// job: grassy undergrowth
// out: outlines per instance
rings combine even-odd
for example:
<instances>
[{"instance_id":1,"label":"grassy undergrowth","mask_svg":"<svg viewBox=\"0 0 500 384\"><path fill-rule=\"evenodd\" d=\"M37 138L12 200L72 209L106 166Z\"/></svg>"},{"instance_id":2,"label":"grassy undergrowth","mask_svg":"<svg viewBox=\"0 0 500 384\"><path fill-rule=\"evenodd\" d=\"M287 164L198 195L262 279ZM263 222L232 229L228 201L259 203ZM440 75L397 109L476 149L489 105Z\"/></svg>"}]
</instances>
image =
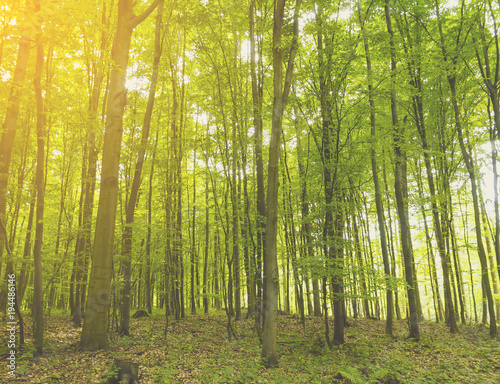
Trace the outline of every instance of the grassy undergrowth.
<instances>
[{"instance_id":1,"label":"grassy undergrowth","mask_svg":"<svg viewBox=\"0 0 500 384\"><path fill-rule=\"evenodd\" d=\"M324 326L321 319L309 317L304 329L296 316L279 316L278 332L280 367L267 370L261 366L259 341L251 320L232 322L237 339L228 340L226 328L227 319L224 314L216 313L188 317L181 321L171 321L165 338L165 318L158 313L151 317L131 320L131 337L114 337L108 351L80 352L77 347L80 329L75 329L67 316L55 315L47 319L45 355L34 360L29 352L31 340L23 351L17 351L16 379L9 379L6 367L0 371L0 382L49 383L103 383L112 372L113 357L126 356L140 363L141 383L442 383L500 383L500 340L490 340L486 328L479 325L460 326L460 334L451 335L443 324L420 322L422 339L417 343L404 339L408 332L405 321L395 322L395 339L383 335L384 321L350 319L346 332L346 344L329 350L324 342ZM6 344L2 343L1 352L3 362L6 356ZM27 335L32 333L28 324Z\"/></svg>"}]
</instances>

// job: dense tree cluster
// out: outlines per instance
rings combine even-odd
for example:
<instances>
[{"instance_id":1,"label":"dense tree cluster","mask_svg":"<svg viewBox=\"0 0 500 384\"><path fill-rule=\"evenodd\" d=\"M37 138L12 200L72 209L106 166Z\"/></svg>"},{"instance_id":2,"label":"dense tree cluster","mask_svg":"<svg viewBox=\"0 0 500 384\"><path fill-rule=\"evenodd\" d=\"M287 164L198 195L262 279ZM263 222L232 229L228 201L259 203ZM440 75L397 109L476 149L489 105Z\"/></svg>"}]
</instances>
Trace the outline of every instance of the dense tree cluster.
<instances>
[{"instance_id":1,"label":"dense tree cluster","mask_svg":"<svg viewBox=\"0 0 500 384\"><path fill-rule=\"evenodd\" d=\"M0 136L0 156L1 282L0 311L6 311L8 274L16 273L18 313L32 311L36 352L43 353L43 315L53 308L67 311L82 329L81 348L96 349L108 346L108 332L130 333L130 310L159 308L175 319L224 307L231 339L231 318L253 317L263 343L262 357L269 366L277 365L276 342L277 310L299 313L304 323L306 315L324 316L327 345L343 344L348 317L386 318L386 334L393 335L392 319L409 318L409 337L420 339L419 321L425 318L447 323L453 334L461 323L486 322L494 338L500 310L500 232L498 160L500 145L500 48L497 23L500 5L487 0L347 1L298 0L176 1L89 0L85 2L32 0L8 0L0 8ZM333 334L327 318L333 316Z\"/></svg>"}]
</instances>

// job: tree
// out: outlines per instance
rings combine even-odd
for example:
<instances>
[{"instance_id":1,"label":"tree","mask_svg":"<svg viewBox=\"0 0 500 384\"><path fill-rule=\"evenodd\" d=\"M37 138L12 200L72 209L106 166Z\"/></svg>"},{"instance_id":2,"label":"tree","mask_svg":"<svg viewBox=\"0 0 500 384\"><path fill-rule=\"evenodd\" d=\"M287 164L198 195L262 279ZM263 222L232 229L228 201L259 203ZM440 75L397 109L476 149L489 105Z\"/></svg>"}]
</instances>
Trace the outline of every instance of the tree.
<instances>
[{"instance_id":1,"label":"tree","mask_svg":"<svg viewBox=\"0 0 500 384\"><path fill-rule=\"evenodd\" d=\"M276 348L277 310L279 286L279 275L277 259L277 243L278 189L279 173L278 169L280 154L280 138L282 134L282 119L291 86L295 56L298 44L299 27L298 23L301 0L296 0L293 21L293 38L288 60L285 77L283 83L282 60L283 56L282 37L282 32L286 0L278 0L275 5L274 13L273 42L273 89L274 89L271 139L269 147L268 180L266 238L264 257L265 294L264 299L264 322L262 356L265 364L270 367L278 366L278 361Z\"/></svg>"},{"instance_id":2,"label":"tree","mask_svg":"<svg viewBox=\"0 0 500 384\"><path fill-rule=\"evenodd\" d=\"M457 96L457 79L456 72L458 59L458 55L466 40L461 40L462 29L457 33L456 44L453 54L449 54L445 42L439 5L439 1L435 0L435 4L439 33L441 51L444 63L450 66L447 78L450 90L455 122L455 127L459 141L461 153L470 179L474 213L476 238L478 250L478 254L481 266L482 284L487 300L490 318L490 336L495 338L497 331L496 320L493 296L488 275L488 266L484 244L482 239L481 224L479 201L477 181L475 170L475 165L472 157L466 146L464 136L460 111ZM463 28L464 19L461 17L460 22ZM466 29L464 32L469 33Z\"/></svg>"},{"instance_id":3,"label":"tree","mask_svg":"<svg viewBox=\"0 0 500 384\"><path fill-rule=\"evenodd\" d=\"M418 341L420 338L417 309L414 279L414 270L410 246L411 236L404 194L403 190L406 186L406 155L402 148L403 133L398 116L395 84L396 68L396 58L394 34L391 20L389 0L386 0L384 6L387 29L390 36L391 60L391 110L392 120L395 158L395 191L400 228L400 236L405 269L406 281L408 285L407 291L410 316L410 337Z\"/></svg>"},{"instance_id":4,"label":"tree","mask_svg":"<svg viewBox=\"0 0 500 384\"><path fill-rule=\"evenodd\" d=\"M43 351L44 325L43 302L42 269L42 249L44 225L45 180L45 144L46 140L45 113L42 92L41 80L44 63L44 50L41 38L41 27L40 31L37 35L37 55L34 82L35 95L36 101L37 149L37 161L35 182L37 194L35 236L35 240L33 252L34 264L34 289L33 302L34 330L33 332L35 341L36 355L41 355ZM41 0L35 0L35 12L40 12Z\"/></svg>"},{"instance_id":5,"label":"tree","mask_svg":"<svg viewBox=\"0 0 500 384\"><path fill-rule=\"evenodd\" d=\"M249 19L250 23L249 27L250 41L250 68L252 85L253 119L254 131L254 144L257 184L257 198L256 202L257 208L256 265L255 274L255 279L257 287L256 310L257 314L256 319L256 323L260 330L260 321L262 309L262 288L263 283L262 278L262 255L265 248L266 203L265 198L264 173L263 156L262 152L263 144L263 121L262 114L263 92L263 82L262 75L258 77L257 66L255 59L256 53L255 20L255 0L250 3L249 14Z\"/></svg>"},{"instance_id":6,"label":"tree","mask_svg":"<svg viewBox=\"0 0 500 384\"><path fill-rule=\"evenodd\" d=\"M0 141L0 218L6 221L7 205L7 194L9 186L9 179L12 153L17 129L17 123L19 115L20 103L23 90L23 85L28 65L29 53L31 48L31 44L27 26L25 26L19 37L19 45L16 64L4 121L2 127ZM7 295L2 294L0 301L0 311L5 311L6 301ZM26 13L29 15L33 13L31 2L27 0L26 5ZM1 273L1 261L3 253L3 247L0 243L0 275ZM0 291L4 293L4 284L1 284Z\"/></svg>"},{"instance_id":7,"label":"tree","mask_svg":"<svg viewBox=\"0 0 500 384\"><path fill-rule=\"evenodd\" d=\"M393 298L393 293L390 287L390 277L391 273L385 226L384 210L382 203L382 197L378 175L377 156L374 144L371 150L371 161L377 214L384 270L386 281L386 297L387 313L385 333L392 336L393 334L393 315L394 311ZM376 139L376 123L375 104L373 92L372 67L368 36L367 35L362 17L361 9L361 5L358 1L358 16L361 27L365 52L368 83L368 90L370 110L370 117L371 135L374 140Z\"/></svg>"},{"instance_id":8,"label":"tree","mask_svg":"<svg viewBox=\"0 0 500 384\"><path fill-rule=\"evenodd\" d=\"M128 63L130 42L134 28L147 18L161 0L155 0L139 17L134 14L132 0L118 0L118 18L111 56L115 66L111 72L102 160L102 169L99 198L99 204L97 216L91 272L85 318L80 343L82 349L94 350L108 347L107 329L108 319L107 315L112 269L114 233L118 192L118 177L122 136L123 113L126 101L125 76Z\"/></svg>"},{"instance_id":9,"label":"tree","mask_svg":"<svg viewBox=\"0 0 500 384\"><path fill-rule=\"evenodd\" d=\"M141 140L139 147L130 194L126 209L126 224L123 234L123 247L122 252L124 259L122 263L122 271L124 283L124 287L122 292L123 298L123 302L121 316L121 323L120 334L129 336L130 308L131 274L132 256L133 227L135 212L140 186L142 179L142 172L150 128L156 90L162 46L161 29L163 8L164 0L160 0L158 7L158 15L156 20L155 35L155 45L153 63L153 69L148 98L148 102L143 125Z\"/></svg>"}]
</instances>

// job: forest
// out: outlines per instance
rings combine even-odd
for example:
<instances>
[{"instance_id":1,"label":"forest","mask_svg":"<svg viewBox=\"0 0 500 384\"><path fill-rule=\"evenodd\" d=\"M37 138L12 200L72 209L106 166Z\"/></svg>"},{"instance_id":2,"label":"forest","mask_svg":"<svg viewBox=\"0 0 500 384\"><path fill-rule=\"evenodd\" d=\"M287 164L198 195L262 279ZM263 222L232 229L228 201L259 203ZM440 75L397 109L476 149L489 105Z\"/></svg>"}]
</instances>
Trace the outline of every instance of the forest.
<instances>
[{"instance_id":1,"label":"forest","mask_svg":"<svg viewBox=\"0 0 500 384\"><path fill-rule=\"evenodd\" d=\"M2 364L0 382L68 383L499 383L500 377L498 324L500 315L500 31L500 0L99 0L5 0L0 3L0 322Z\"/></svg>"}]
</instances>

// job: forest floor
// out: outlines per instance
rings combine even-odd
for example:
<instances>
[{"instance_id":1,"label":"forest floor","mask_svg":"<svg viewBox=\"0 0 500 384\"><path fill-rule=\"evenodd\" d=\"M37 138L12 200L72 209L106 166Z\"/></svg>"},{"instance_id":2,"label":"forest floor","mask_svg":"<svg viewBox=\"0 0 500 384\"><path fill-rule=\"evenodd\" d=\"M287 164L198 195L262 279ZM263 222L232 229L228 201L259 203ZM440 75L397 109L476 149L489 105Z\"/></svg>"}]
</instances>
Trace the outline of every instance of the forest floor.
<instances>
[{"instance_id":1,"label":"forest floor","mask_svg":"<svg viewBox=\"0 0 500 384\"><path fill-rule=\"evenodd\" d=\"M47 318L44 355L34 360L31 353L32 341L28 338L24 351L17 351L16 378L8 377L6 365L7 349L5 332L2 331L0 383L105 383L112 373L113 357L125 356L139 362L140 383L415 383L500 383L500 340L489 340L488 329L481 325L460 325L460 334L450 335L445 325L426 322L420 323L422 339L418 343L404 339L408 333L406 321L395 321L395 339L383 335L385 322L381 321L349 319L345 345L329 350L324 342L324 325L321 318L307 317L305 328L300 324L298 315L279 315L278 338L279 368L265 369L260 363L261 345L253 327L253 321L243 320L232 323L237 339L227 340L227 318L222 312L208 315L190 315L182 321L171 321L165 338L165 317L156 312L154 316L131 320L131 337L114 337L109 349L93 352L82 352L77 349L81 329L74 328L68 316L56 315ZM31 337L31 325L27 324L26 335Z\"/></svg>"}]
</instances>

